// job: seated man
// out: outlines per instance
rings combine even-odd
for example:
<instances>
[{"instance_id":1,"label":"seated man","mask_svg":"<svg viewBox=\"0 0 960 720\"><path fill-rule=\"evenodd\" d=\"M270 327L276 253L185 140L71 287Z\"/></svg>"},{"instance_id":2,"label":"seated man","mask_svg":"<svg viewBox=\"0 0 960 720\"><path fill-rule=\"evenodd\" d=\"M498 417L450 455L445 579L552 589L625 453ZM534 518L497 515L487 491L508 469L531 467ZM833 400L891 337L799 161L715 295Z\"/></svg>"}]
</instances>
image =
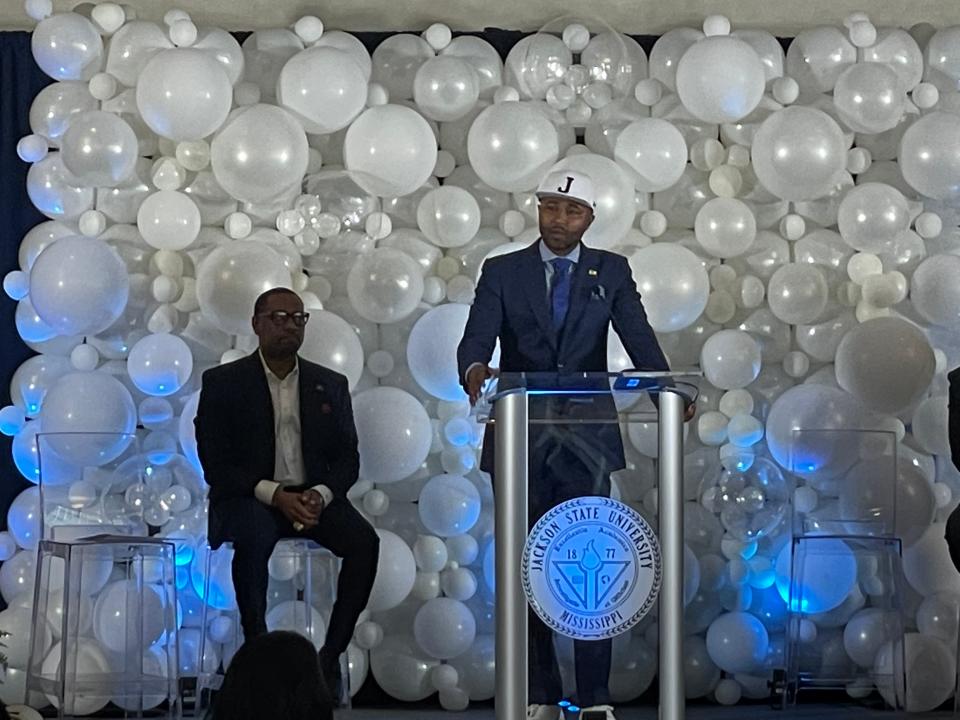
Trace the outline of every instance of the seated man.
<instances>
[{"instance_id":1,"label":"seated man","mask_svg":"<svg viewBox=\"0 0 960 720\"><path fill-rule=\"evenodd\" d=\"M338 373L298 357L308 316L299 297L290 289L278 288L263 293L256 301L251 325L259 340L259 348L248 357L205 371L195 423L198 451L209 488L209 537L211 549L226 541L234 542L233 577L245 640L267 632L265 620L269 557L281 538L309 538L342 558L336 597L320 657L321 669L332 692L338 697L341 684L339 659L350 641L358 617L366 605L377 571L379 539L374 530L346 498L347 491L357 479L359 467L358 446L347 379Z\"/></svg>"}]
</instances>

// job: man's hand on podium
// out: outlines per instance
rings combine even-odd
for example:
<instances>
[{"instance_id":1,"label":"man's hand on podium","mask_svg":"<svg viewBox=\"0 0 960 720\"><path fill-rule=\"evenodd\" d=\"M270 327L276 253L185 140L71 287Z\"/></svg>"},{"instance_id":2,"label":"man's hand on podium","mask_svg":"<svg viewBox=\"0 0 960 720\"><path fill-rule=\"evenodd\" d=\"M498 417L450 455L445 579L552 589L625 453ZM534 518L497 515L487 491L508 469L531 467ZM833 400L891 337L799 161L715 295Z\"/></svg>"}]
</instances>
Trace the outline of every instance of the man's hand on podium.
<instances>
[{"instance_id":1,"label":"man's hand on podium","mask_svg":"<svg viewBox=\"0 0 960 720\"><path fill-rule=\"evenodd\" d=\"M493 377L496 373L486 364L482 364L476 363L468 370L466 378L467 390L471 406L475 405L481 393L483 385L489 377Z\"/></svg>"}]
</instances>

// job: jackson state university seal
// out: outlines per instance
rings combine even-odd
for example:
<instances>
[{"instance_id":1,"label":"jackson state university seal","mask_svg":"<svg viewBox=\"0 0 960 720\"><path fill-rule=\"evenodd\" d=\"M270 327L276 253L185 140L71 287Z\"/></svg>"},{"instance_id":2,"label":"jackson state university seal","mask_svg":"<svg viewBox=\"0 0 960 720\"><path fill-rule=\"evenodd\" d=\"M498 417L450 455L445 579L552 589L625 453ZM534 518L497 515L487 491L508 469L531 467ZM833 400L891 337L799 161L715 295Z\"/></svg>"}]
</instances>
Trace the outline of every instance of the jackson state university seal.
<instances>
[{"instance_id":1,"label":"jackson state university seal","mask_svg":"<svg viewBox=\"0 0 960 720\"><path fill-rule=\"evenodd\" d=\"M572 499L557 505L540 518L528 535L523 555L522 582L529 603L544 622L559 633L576 639L595 640L611 638L628 630L645 616L656 600L661 583L661 561L657 537L642 516L627 505L606 497L590 496Z\"/></svg>"}]
</instances>

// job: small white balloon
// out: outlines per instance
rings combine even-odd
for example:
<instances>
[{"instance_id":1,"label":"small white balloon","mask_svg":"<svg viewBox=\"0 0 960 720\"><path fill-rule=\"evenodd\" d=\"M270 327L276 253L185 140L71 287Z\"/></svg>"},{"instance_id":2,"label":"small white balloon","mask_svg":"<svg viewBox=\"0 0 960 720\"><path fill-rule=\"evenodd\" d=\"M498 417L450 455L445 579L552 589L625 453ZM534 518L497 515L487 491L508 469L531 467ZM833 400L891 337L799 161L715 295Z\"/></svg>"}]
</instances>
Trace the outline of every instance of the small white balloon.
<instances>
[{"instance_id":1,"label":"small white balloon","mask_svg":"<svg viewBox=\"0 0 960 720\"><path fill-rule=\"evenodd\" d=\"M452 31L448 25L441 23L435 23L428 27L423 36L426 41L434 50L438 51L442 50L448 46L452 39Z\"/></svg>"},{"instance_id":2,"label":"small white balloon","mask_svg":"<svg viewBox=\"0 0 960 720\"><path fill-rule=\"evenodd\" d=\"M311 44L320 39L324 31L324 24L318 17L312 16L303 16L294 23L294 31L305 44Z\"/></svg>"}]
</instances>

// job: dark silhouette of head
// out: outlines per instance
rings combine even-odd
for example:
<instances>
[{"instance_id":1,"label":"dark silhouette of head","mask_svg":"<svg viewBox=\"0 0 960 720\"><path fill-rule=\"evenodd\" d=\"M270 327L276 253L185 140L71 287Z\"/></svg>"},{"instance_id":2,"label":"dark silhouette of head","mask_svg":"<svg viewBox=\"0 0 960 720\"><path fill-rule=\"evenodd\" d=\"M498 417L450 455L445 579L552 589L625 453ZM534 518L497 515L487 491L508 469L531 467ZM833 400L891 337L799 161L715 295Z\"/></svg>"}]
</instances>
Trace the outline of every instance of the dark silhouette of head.
<instances>
[{"instance_id":1,"label":"dark silhouette of head","mask_svg":"<svg viewBox=\"0 0 960 720\"><path fill-rule=\"evenodd\" d=\"M222 688L216 699L212 716L212 720L333 720L333 701L321 675L317 652L311 642L297 633L286 631L274 631L256 637L244 643L233 657L225 676Z\"/></svg>"}]
</instances>

